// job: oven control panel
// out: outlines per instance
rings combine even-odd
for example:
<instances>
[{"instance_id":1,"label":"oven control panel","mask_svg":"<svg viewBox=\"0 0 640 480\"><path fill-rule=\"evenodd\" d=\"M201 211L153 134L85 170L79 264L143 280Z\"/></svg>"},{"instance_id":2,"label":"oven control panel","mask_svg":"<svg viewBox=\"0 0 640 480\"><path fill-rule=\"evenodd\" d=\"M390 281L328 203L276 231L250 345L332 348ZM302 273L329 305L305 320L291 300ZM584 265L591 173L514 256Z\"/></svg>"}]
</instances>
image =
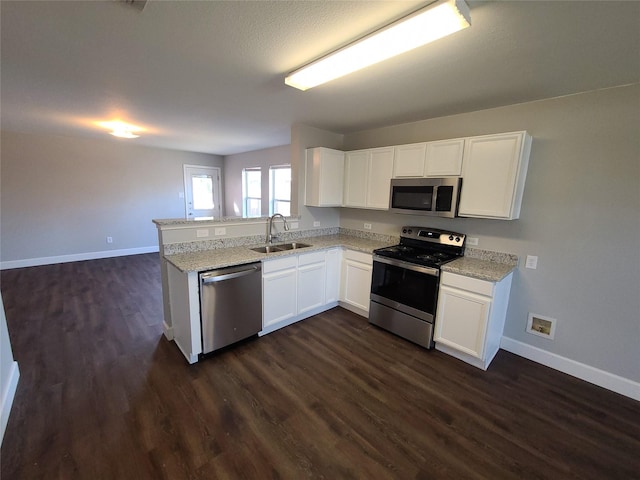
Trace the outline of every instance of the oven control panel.
<instances>
[{"instance_id":1,"label":"oven control panel","mask_svg":"<svg viewBox=\"0 0 640 480\"><path fill-rule=\"evenodd\" d=\"M465 235L460 233L422 227L411 226L402 227L401 237L426 241L443 245L448 245L461 247L464 246L465 239Z\"/></svg>"}]
</instances>

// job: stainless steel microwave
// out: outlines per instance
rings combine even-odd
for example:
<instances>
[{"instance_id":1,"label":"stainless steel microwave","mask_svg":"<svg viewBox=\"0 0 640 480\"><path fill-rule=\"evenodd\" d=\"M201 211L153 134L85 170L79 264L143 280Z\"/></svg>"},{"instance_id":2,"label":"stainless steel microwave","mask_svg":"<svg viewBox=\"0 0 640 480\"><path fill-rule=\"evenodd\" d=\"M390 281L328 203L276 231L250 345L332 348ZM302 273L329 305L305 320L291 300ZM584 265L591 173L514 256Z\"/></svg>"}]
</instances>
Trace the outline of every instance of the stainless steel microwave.
<instances>
[{"instance_id":1,"label":"stainless steel microwave","mask_svg":"<svg viewBox=\"0 0 640 480\"><path fill-rule=\"evenodd\" d=\"M391 179L389 211L396 213L437 216L453 218L457 216L462 179L454 177L445 177L441 178L413 178Z\"/></svg>"}]
</instances>

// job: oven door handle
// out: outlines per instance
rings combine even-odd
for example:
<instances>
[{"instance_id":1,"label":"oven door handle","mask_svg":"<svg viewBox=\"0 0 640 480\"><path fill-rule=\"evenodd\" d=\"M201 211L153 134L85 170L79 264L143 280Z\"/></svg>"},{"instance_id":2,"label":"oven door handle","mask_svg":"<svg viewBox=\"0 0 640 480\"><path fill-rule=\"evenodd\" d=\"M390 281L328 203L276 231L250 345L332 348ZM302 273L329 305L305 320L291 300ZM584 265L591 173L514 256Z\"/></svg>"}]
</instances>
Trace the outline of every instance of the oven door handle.
<instances>
[{"instance_id":1,"label":"oven door handle","mask_svg":"<svg viewBox=\"0 0 640 480\"><path fill-rule=\"evenodd\" d=\"M437 277L439 276L439 270L436 268L423 266L414 264L400 260L395 259L391 259L378 255L374 254L373 261L399 267L402 268Z\"/></svg>"}]
</instances>

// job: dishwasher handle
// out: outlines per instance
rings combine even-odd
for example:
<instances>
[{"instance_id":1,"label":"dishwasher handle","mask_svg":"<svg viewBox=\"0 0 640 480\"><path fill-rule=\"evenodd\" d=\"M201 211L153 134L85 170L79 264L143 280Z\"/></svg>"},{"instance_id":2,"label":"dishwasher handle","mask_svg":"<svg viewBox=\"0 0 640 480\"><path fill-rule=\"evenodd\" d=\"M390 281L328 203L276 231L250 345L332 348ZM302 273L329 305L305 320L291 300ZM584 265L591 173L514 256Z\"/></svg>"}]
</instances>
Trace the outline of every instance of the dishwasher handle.
<instances>
[{"instance_id":1,"label":"dishwasher handle","mask_svg":"<svg viewBox=\"0 0 640 480\"><path fill-rule=\"evenodd\" d=\"M249 275L260 271L260 263L252 264L248 266L235 267L213 271L201 275L201 280L202 284L207 284L217 282L224 281Z\"/></svg>"}]
</instances>

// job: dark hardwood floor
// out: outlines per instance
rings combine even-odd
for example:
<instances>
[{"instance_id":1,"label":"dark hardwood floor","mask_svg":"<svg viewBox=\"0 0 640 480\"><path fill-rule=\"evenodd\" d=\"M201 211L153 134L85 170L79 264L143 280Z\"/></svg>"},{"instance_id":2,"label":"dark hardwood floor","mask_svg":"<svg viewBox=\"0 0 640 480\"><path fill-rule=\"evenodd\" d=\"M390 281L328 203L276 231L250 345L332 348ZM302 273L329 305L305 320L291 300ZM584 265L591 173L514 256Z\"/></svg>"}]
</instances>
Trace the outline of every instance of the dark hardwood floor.
<instances>
[{"instance_id":1,"label":"dark hardwood floor","mask_svg":"<svg viewBox=\"0 0 640 480\"><path fill-rule=\"evenodd\" d=\"M427 351L369 325L365 319L338 308L265 336L234 346L190 367L174 345L163 337L159 261L153 254L2 271L2 291L14 354L22 373L1 451L1 479L304 479L640 479L640 403L502 351L486 373L436 351Z\"/></svg>"}]
</instances>

